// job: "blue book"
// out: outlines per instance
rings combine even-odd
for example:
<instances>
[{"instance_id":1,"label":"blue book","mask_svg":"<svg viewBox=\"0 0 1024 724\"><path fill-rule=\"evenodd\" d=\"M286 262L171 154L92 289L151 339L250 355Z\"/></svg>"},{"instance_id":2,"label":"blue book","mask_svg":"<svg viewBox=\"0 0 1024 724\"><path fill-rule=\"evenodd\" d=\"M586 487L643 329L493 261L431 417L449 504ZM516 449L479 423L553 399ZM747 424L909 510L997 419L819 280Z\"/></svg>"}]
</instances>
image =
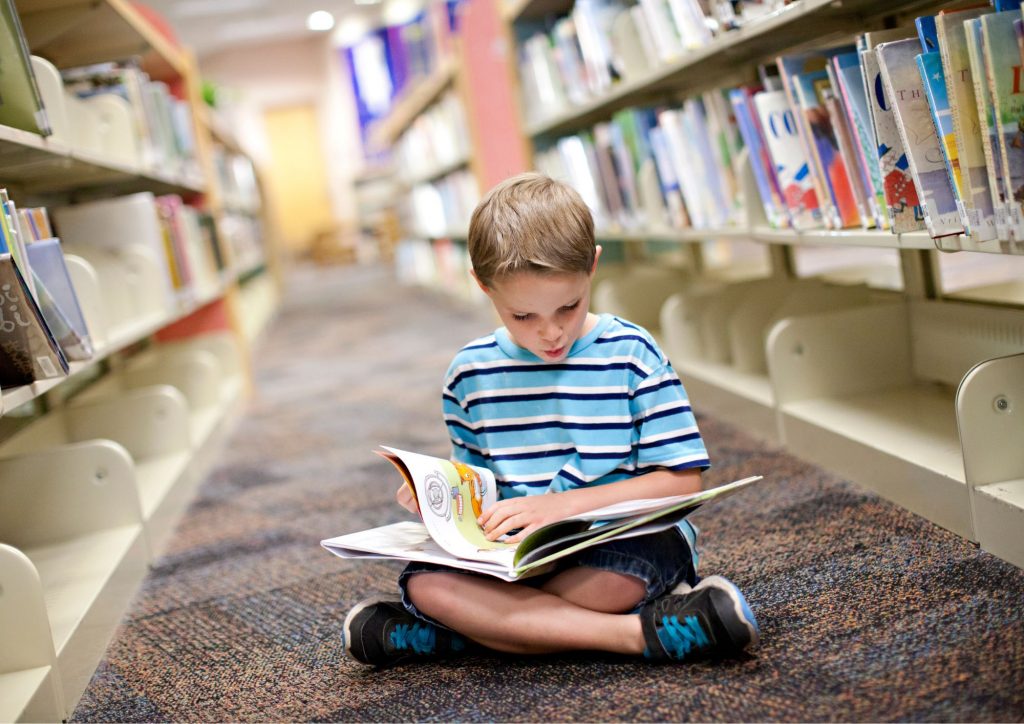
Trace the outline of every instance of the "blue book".
<instances>
[{"instance_id":1,"label":"blue book","mask_svg":"<svg viewBox=\"0 0 1024 724\"><path fill-rule=\"evenodd\" d=\"M915 19L915 26L917 30L923 53L939 52L939 48L935 16L928 15L919 17Z\"/></svg>"},{"instance_id":2,"label":"blue book","mask_svg":"<svg viewBox=\"0 0 1024 724\"><path fill-rule=\"evenodd\" d=\"M869 207L878 229L889 229L889 224L884 187L868 99L866 94L863 71L860 55L854 52L835 56L832 60L839 91L851 128L859 149L858 159L865 182L865 188L869 196Z\"/></svg>"},{"instance_id":3,"label":"blue book","mask_svg":"<svg viewBox=\"0 0 1024 724\"><path fill-rule=\"evenodd\" d=\"M955 203L966 233L970 236L970 219L962 199L963 188L958 150L944 71L939 53L922 53L915 58L921 78L948 178L952 187Z\"/></svg>"},{"instance_id":4,"label":"blue book","mask_svg":"<svg viewBox=\"0 0 1024 724\"><path fill-rule=\"evenodd\" d=\"M740 133L749 153L749 159L767 220L774 229L788 226L788 218L772 165L771 157L768 151L752 107L751 92L745 88L738 88L730 91L729 96Z\"/></svg>"},{"instance_id":5,"label":"blue book","mask_svg":"<svg viewBox=\"0 0 1024 724\"><path fill-rule=\"evenodd\" d=\"M68 271L59 239L51 238L33 242L27 246L29 265L35 280L35 285L41 311L67 358L73 360L86 360L92 358L93 350L90 334Z\"/></svg>"}]
</instances>

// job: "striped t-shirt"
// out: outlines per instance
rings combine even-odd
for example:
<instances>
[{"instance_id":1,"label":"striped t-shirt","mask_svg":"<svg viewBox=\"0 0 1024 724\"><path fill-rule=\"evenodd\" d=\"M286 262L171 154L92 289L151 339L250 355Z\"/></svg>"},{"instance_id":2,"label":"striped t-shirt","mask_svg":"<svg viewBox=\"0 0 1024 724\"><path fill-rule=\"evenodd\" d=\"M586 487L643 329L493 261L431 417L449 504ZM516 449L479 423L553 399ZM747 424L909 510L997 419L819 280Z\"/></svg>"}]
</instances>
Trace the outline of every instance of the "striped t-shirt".
<instances>
[{"instance_id":1,"label":"striped t-shirt","mask_svg":"<svg viewBox=\"0 0 1024 724\"><path fill-rule=\"evenodd\" d=\"M593 329L574 343L566 360L550 364L515 344L505 328L469 343L455 356L446 376L443 393L444 414L457 460L488 468L495 474L501 498L561 491L619 481L661 468L673 470L709 467L709 458L684 389L666 357L647 331L607 313L601 316Z\"/></svg>"}]
</instances>

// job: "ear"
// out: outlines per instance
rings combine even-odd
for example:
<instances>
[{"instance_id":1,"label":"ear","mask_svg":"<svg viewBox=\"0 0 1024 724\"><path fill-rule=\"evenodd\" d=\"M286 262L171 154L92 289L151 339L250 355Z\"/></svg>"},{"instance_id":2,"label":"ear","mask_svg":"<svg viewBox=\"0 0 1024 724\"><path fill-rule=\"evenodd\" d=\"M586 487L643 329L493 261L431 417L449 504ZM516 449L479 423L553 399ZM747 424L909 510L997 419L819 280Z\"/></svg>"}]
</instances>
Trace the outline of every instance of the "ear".
<instances>
[{"instance_id":1,"label":"ear","mask_svg":"<svg viewBox=\"0 0 1024 724\"><path fill-rule=\"evenodd\" d=\"M590 271L590 275L592 278L595 273L602 252L602 248L600 245L596 245L595 250L595 255L592 267Z\"/></svg>"},{"instance_id":2,"label":"ear","mask_svg":"<svg viewBox=\"0 0 1024 724\"><path fill-rule=\"evenodd\" d=\"M488 287L482 282L476 274L474 270L470 269L470 273L476 283L479 287L484 293L489 295L490 291Z\"/></svg>"}]
</instances>

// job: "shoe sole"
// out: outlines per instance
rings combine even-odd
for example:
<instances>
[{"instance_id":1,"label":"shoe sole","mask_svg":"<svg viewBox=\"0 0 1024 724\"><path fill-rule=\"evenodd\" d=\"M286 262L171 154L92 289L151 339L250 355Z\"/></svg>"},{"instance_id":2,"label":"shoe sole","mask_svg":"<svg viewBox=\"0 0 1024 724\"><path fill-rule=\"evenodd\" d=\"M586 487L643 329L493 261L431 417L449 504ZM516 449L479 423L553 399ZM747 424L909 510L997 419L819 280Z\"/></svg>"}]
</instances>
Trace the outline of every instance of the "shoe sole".
<instances>
[{"instance_id":1,"label":"shoe sole","mask_svg":"<svg viewBox=\"0 0 1024 724\"><path fill-rule=\"evenodd\" d=\"M367 664L361 661L352 654L351 646L352 638L350 631L350 625L353 619L364 609L382 602L394 600L393 596L389 597L382 594L381 595L365 599L354 606L347 615L343 623L343 629L342 633L345 652L351 659L365 666L373 666L373 664Z\"/></svg>"},{"instance_id":2,"label":"shoe sole","mask_svg":"<svg viewBox=\"0 0 1024 724\"><path fill-rule=\"evenodd\" d=\"M758 645L760 638L760 632L754 616L745 598L737 587L731 581L721 576L715 575L702 579L692 590L696 591L705 588L714 587L726 593L732 603L734 612L743 624L749 636L749 642L743 649L753 648Z\"/></svg>"}]
</instances>

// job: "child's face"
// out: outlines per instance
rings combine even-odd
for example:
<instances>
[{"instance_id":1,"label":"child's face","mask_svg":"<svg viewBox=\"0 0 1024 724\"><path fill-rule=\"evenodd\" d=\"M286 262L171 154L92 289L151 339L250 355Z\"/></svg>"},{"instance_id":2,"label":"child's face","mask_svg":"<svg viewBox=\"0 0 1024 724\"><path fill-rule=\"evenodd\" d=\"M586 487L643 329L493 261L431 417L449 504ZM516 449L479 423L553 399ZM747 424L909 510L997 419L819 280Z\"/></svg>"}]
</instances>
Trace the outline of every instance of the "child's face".
<instances>
[{"instance_id":1,"label":"child's face","mask_svg":"<svg viewBox=\"0 0 1024 724\"><path fill-rule=\"evenodd\" d=\"M590 299L591 274L581 273L542 274L531 272L518 272L501 278L485 290L514 342L548 363L565 359L573 343L587 331L588 312Z\"/></svg>"}]
</instances>

